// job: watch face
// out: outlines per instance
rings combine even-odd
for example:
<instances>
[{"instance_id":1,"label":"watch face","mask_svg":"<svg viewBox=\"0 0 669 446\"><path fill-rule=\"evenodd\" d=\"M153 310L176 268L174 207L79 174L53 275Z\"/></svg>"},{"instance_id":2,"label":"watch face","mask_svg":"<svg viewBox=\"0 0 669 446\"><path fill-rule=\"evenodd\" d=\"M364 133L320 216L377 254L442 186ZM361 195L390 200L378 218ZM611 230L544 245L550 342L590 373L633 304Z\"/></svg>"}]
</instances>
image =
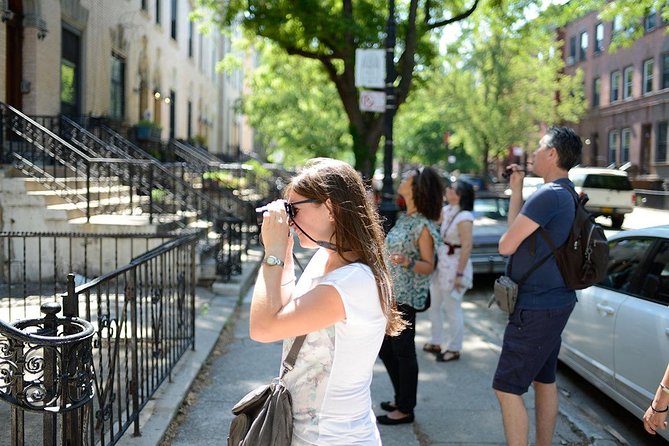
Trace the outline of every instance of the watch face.
<instances>
[{"instance_id":1,"label":"watch face","mask_svg":"<svg viewBox=\"0 0 669 446\"><path fill-rule=\"evenodd\" d=\"M283 261L274 256L269 256L265 259L265 263L266 263L269 265L274 266L283 265Z\"/></svg>"}]
</instances>

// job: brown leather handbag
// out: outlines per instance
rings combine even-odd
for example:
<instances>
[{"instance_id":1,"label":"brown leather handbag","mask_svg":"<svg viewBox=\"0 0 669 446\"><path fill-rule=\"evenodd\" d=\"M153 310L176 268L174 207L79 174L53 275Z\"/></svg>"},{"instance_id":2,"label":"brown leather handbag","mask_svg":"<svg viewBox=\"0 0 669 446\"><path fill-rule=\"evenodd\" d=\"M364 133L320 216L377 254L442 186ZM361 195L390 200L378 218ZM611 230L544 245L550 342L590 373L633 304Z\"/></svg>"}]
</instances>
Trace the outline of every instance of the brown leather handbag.
<instances>
[{"instance_id":1,"label":"brown leather handbag","mask_svg":"<svg viewBox=\"0 0 669 446\"><path fill-rule=\"evenodd\" d=\"M283 367L279 377L275 378L268 384L255 389L247 394L231 409L235 417L231 423L227 442L228 446L289 446L292 440L293 426L292 403L291 396L283 381L284 374L293 369L299 352L306 337L305 335L296 338L286 358L283 362Z\"/></svg>"}]
</instances>

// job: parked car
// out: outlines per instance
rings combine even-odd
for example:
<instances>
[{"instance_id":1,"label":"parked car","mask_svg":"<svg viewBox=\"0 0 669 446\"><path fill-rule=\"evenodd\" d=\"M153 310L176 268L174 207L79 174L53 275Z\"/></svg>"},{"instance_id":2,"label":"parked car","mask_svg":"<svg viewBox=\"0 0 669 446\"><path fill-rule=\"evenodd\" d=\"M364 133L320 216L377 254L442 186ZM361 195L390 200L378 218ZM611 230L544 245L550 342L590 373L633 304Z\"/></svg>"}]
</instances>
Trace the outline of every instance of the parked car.
<instances>
[{"instance_id":1,"label":"parked car","mask_svg":"<svg viewBox=\"0 0 669 446\"><path fill-rule=\"evenodd\" d=\"M523 178L523 182L522 195L523 201L527 200L531 194L544 184L544 180L540 177L531 176L527 176ZM504 192L504 194L510 196L511 194L511 189L507 188Z\"/></svg>"},{"instance_id":2,"label":"parked car","mask_svg":"<svg viewBox=\"0 0 669 446\"><path fill-rule=\"evenodd\" d=\"M476 195L473 212L475 219L473 225L473 243L471 257L474 273L504 273L507 258L500 255L498 251L498 245L501 235L506 231L509 206L509 197L489 192L479 191Z\"/></svg>"},{"instance_id":3,"label":"parked car","mask_svg":"<svg viewBox=\"0 0 669 446\"><path fill-rule=\"evenodd\" d=\"M610 256L607 276L601 283L578 292L578 302L565 329L559 359L639 418L643 415L653 397L669 360L669 225L621 232L609 237ZM658 430L658 434L669 440L669 432Z\"/></svg>"},{"instance_id":4,"label":"parked car","mask_svg":"<svg viewBox=\"0 0 669 446\"><path fill-rule=\"evenodd\" d=\"M586 205L586 209L595 216L603 216L610 217L613 228L621 228L625 214L633 212L636 199L633 188L629 180L627 172L614 169L602 168L574 167L569 172L569 177L574 184L577 192L587 194L589 199Z\"/></svg>"},{"instance_id":5,"label":"parked car","mask_svg":"<svg viewBox=\"0 0 669 446\"><path fill-rule=\"evenodd\" d=\"M484 177L476 175L463 173L456 176L451 176L450 179L452 183L458 180L467 182L471 184L476 192L480 191L484 191L488 189L486 180Z\"/></svg>"}]
</instances>

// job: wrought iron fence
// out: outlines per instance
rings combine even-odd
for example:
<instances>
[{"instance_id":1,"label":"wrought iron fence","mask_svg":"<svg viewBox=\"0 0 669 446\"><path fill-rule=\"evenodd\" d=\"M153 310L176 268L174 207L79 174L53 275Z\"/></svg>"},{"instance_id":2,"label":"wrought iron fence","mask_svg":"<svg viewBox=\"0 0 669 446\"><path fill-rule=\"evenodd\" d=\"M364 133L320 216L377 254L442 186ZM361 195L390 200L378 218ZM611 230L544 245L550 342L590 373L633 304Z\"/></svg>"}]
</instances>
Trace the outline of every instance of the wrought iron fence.
<instances>
[{"instance_id":1,"label":"wrought iron fence","mask_svg":"<svg viewBox=\"0 0 669 446\"><path fill-rule=\"evenodd\" d=\"M83 413L79 424L84 445L112 445L132 426L134 435L139 435L139 413L157 389L170 375L172 368L187 349L194 347L195 320L196 246L204 234L200 231L177 237L168 234L159 236L111 235L99 236L68 234L0 234L0 242L5 260L0 262L2 274L0 278L2 311L0 319L7 320L33 318L41 305L59 300L63 291L63 313L66 318L78 317L91 323L94 331L91 362L94 373L94 397L89 410ZM56 444L58 424L52 421L49 428L27 432L34 423L11 423L18 437L31 439L30 443ZM0 360L0 376L6 376L6 370ZM77 273L68 275L66 283L63 279L67 270ZM41 255L45 250L54 254L49 256Z\"/></svg>"}]
</instances>

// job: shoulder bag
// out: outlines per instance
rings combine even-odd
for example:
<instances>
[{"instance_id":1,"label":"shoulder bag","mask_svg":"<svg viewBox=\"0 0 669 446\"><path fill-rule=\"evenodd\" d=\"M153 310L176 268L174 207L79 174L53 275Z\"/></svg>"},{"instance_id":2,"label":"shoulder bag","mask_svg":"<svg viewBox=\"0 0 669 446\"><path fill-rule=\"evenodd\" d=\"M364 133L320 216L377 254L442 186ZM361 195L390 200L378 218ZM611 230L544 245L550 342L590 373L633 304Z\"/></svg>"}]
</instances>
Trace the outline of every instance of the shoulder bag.
<instances>
[{"instance_id":1,"label":"shoulder bag","mask_svg":"<svg viewBox=\"0 0 669 446\"><path fill-rule=\"evenodd\" d=\"M275 378L267 385L262 386L248 393L232 408L232 412L235 416L231 423L227 442L228 446L289 446L292 440L293 426L292 401L291 396L283 380L284 375L293 368L300 350L307 335L303 335L296 338L288 354L283 362L283 367L279 377Z\"/></svg>"}]
</instances>

